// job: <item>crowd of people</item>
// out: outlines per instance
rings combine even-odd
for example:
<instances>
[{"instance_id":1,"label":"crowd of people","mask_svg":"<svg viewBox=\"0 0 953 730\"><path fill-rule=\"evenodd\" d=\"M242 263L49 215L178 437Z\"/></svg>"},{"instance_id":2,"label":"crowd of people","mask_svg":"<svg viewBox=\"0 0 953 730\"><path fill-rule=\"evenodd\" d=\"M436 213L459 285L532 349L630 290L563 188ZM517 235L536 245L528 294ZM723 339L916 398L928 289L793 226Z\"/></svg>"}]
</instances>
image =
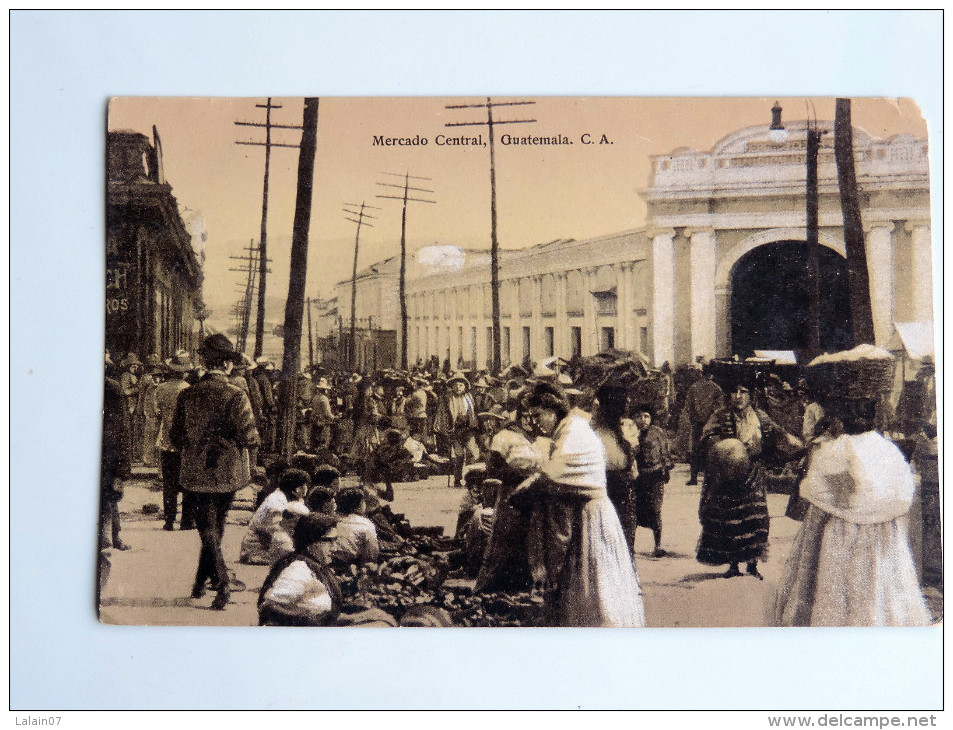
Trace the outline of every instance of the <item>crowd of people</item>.
<instances>
[{"instance_id":1,"label":"crowd of people","mask_svg":"<svg viewBox=\"0 0 953 730\"><path fill-rule=\"evenodd\" d=\"M646 624L634 547L637 528L652 530L655 558L665 557L661 504L676 459L690 463L690 486L704 474L699 505L698 562L727 568L723 576L762 576L757 566L766 559L770 526L765 469L773 463L792 463L801 483L791 495L787 516L804 521L778 595L775 617L778 625L919 625L930 621L917 581L903 519L913 499L914 474L898 447L874 430L874 421L857 400L814 394L805 378L789 384L776 376L715 381L713 369L703 363L679 380L666 370L653 374L667 384L664 398L642 403L638 386L609 368L597 379L574 380L570 364L557 358L507 368L501 373L439 369L434 362L405 371L343 372L320 368L286 378L271 362L239 354L225 335L208 336L198 352L199 363L183 350L165 361L128 354L117 366L107 353L101 543L122 549L118 507L122 482L133 460L160 467L162 480L164 529L198 529L202 545L191 596L216 591L212 609L226 609L232 591L245 588L228 569L221 548L225 517L238 490L254 484L258 502L241 544L240 562L271 566L258 600L261 624L342 626L342 575L380 560L381 541L392 528L386 504L395 498L395 485L439 475L461 491L454 569L475 581L475 591L529 592L544 606L547 625L638 627ZM294 385L294 424L281 423L282 389ZM859 564L858 540L870 561L878 550L892 556L890 566ZM356 475L356 486L340 487L344 475ZM863 585L873 585L879 598L866 595Z\"/></svg>"}]
</instances>

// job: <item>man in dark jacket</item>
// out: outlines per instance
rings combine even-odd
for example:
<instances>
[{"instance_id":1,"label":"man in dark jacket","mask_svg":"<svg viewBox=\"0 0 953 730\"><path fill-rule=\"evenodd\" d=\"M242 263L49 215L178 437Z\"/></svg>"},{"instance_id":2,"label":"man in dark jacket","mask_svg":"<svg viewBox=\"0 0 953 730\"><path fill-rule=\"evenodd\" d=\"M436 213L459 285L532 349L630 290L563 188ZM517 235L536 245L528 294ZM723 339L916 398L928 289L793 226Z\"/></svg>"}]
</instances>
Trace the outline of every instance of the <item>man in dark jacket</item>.
<instances>
[{"instance_id":1,"label":"man in dark jacket","mask_svg":"<svg viewBox=\"0 0 953 730\"><path fill-rule=\"evenodd\" d=\"M115 368L107 354L106 361L106 374L104 382L103 431L101 467L101 530L100 541L102 546L124 550L129 548L120 540L120 521L118 504L123 495L122 480L129 478L131 471L131 441L129 437L131 427L130 414L127 408L120 383L115 377Z\"/></svg>"},{"instance_id":2,"label":"man in dark jacket","mask_svg":"<svg viewBox=\"0 0 953 730\"><path fill-rule=\"evenodd\" d=\"M229 576L221 548L226 516L236 492L251 481L251 464L255 462L260 441L249 399L245 393L227 382L233 366L242 359L225 335L215 334L206 339L199 351L208 371L202 379L179 396L171 434L172 442L181 454L180 483L183 489L194 493L195 518L201 541L201 549L192 598L204 596L206 580L211 579L213 588L218 593L211 607L222 611L230 598Z\"/></svg>"},{"instance_id":3,"label":"man in dark jacket","mask_svg":"<svg viewBox=\"0 0 953 730\"><path fill-rule=\"evenodd\" d=\"M720 386L714 381L710 368L706 365L703 370L704 376L691 385L686 396L683 414L691 429L691 445L690 478L687 485L696 485L699 472L702 470L705 455L702 444L702 431L712 414L719 409L725 407L725 396Z\"/></svg>"}]
</instances>

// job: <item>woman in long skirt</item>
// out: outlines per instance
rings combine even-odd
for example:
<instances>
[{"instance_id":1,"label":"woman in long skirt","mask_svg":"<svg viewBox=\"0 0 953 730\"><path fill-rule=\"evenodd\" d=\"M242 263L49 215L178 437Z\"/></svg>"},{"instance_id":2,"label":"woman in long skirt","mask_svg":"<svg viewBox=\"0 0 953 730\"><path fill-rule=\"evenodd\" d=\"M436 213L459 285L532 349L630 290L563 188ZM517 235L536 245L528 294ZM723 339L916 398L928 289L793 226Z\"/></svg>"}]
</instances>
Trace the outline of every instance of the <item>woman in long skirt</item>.
<instances>
[{"instance_id":1,"label":"woman in long skirt","mask_svg":"<svg viewBox=\"0 0 953 730\"><path fill-rule=\"evenodd\" d=\"M537 502L538 523L531 532L546 570L546 600L550 624L556 626L615 627L642 627L645 621L640 582L618 516L606 492L606 455L602 443L585 418L570 409L569 403L559 387L546 383L538 383L528 402L539 431L552 439L549 453L543 456L541 477L530 486L520 488L531 492Z\"/></svg>"}]
</instances>

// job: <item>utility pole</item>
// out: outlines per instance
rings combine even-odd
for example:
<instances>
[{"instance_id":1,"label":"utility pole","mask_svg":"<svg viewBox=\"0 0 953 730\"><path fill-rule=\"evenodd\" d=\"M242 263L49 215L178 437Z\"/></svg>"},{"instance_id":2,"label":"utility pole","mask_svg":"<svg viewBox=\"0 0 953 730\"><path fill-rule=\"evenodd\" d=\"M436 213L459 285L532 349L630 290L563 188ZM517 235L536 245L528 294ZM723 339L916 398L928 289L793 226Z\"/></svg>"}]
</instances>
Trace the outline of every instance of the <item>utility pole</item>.
<instances>
[{"instance_id":1,"label":"utility pole","mask_svg":"<svg viewBox=\"0 0 953 730\"><path fill-rule=\"evenodd\" d=\"M375 197L403 200L400 252L399 295L401 338L400 367L403 371L408 369L407 348L407 331L408 321L406 301L406 237L407 205L408 201L414 202L437 203L433 200L414 197L409 197L409 191L428 193L433 193L433 190L411 187L409 183L410 179L431 181L431 178L412 176L406 171L402 176L404 180L403 185L398 185L391 183L376 183L380 185L390 187L402 188L402 196L388 195L379 195ZM382 173L384 174L401 176L395 173Z\"/></svg>"},{"instance_id":2,"label":"utility pole","mask_svg":"<svg viewBox=\"0 0 953 730\"><path fill-rule=\"evenodd\" d=\"M377 217L364 213L366 209L381 210L376 207L367 205L362 201L357 211L357 204L345 203L343 209L346 214L346 220L357 223L354 250L351 290L350 344L348 356L349 366L353 371L356 367L356 284L360 234L362 226L375 227L365 221L365 217L374 221Z\"/></svg>"},{"instance_id":3,"label":"utility pole","mask_svg":"<svg viewBox=\"0 0 953 730\"><path fill-rule=\"evenodd\" d=\"M239 323L237 340L238 352L245 352L247 337L250 321L251 305L254 297L256 277L259 271L260 261L260 256L252 238L248 247L244 249L248 254L247 256L230 256L230 259L246 262L246 266L238 268L231 268L230 271L247 274L246 284L242 293L243 297L238 314Z\"/></svg>"},{"instance_id":4,"label":"utility pole","mask_svg":"<svg viewBox=\"0 0 953 730\"><path fill-rule=\"evenodd\" d=\"M256 104L256 108L264 108L266 112L266 120L264 124L252 122L235 121L237 126L264 127L266 137L265 142L237 141L238 145L265 146L264 177L259 251L261 260L259 267L258 303L254 357L258 358L262 355L264 330L267 260L267 222L271 147L278 147L296 148L298 145L273 142L271 138L271 130L276 128L285 129L301 129L301 126L275 124L271 123L271 110L283 108L272 104L272 97L268 97L266 105Z\"/></svg>"},{"instance_id":5,"label":"utility pole","mask_svg":"<svg viewBox=\"0 0 953 730\"><path fill-rule=\"evenodd\" d=\"M835 157L838 175L848 271L848 283L850 296L853 336L855 345L875 342L867 263L860 206L854 162L850 98L837 98L835 110Z\"/></svg>"},{"instance_id":6,"label":"utility pole","mask_svg":"<svg viewBox=\"0 0 953 730\"><path fill-rule=\"evenodd\" d=\"M301 330L302 324L307 267L308 240L311 220L313 181L317 140L318 110L319 98L304 98L302 129L297 178L297 194L292 239L289 288L286 303L284 323L284 347L282 369L286 379L281 391L280 414L281 433L280 452L289 458L294 450L297 398L297 377L300 367Z\"/></svg>"},{"instance_id":7,"label":"utility pole","mask_svg":"<svg viewBox=\"0 0 953 730\"><path fill-rule=\"evenodd\" d=\"M308 339L309 357L309 367L313 369L314 365L314 351L312 329L311 298L309 297L306 302L307 312Z\"/></svg>"},{"instance_id":8,"label":"utility pole","mask_svg":"<svg viewBox=\"0 0 953 730\"><path fill-rule=\"evenodd\" d=\"M808 279L810 284L808 315L808 334L806 346L809 361L821 353L820 332L820 319L821 315L820 298L819 227L818 155L823 131L817 129L816 116L813 122L808 121L806 152L806 234L808 265Z\"/></svg>"},{"instance_id":9,"label":"utility pole","mask_svg":"<svg viewBox=\"0 0 953 730\"><path fill-rule=\"evenodd\" d=\"M476 126L486 126L488 130L490 161L491 217L491 287L492 309L492 368L494 375L501 371L501 336L499 288L499 245L497 235L497 220L494 133L494 127L507 124L536 123L536 119L494 120L493 109L499 106L518 106L535 104L535 101L494 102L488 96L485 104L449 105L444 108L452 109L485 108L487 113L487 121L473 122L446 123L445 127Z\"/></svg>"}]
</instances>

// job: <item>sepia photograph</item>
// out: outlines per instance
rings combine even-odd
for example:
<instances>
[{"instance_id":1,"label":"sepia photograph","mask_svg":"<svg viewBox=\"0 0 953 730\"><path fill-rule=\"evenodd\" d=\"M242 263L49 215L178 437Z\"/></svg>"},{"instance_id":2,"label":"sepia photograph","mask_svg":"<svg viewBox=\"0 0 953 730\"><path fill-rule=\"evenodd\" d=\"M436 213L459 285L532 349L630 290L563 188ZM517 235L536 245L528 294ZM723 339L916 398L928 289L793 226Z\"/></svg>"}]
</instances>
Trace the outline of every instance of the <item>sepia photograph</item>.
<instances>
[{"instance_id":1,"label":"sepia photograph","mask_svg":"<svg viewBox=\"0 0 953 730\"><path fill-rule=\"evenodd\" d=\"M150 625L528 627L928 626L942 620L942 574L933 321L933 273L927 128L914 100L858 98L114 98L109 103L106 153L105 393L99 609L103 623Z\"/></svg>"},{"instance_id":2,"label":"sepia photograph","mask_svg":"<svg viewBox=\"0 0 953 730\"><path fill-rule=\"evenodd\" d=\"M937 727L944 714L943 370L943 10L119 10L10 11L9 713L14 725L208 727L310 720L437 727L579 723L585 711L599 727Z\"/></svg>"}]
</instances>

